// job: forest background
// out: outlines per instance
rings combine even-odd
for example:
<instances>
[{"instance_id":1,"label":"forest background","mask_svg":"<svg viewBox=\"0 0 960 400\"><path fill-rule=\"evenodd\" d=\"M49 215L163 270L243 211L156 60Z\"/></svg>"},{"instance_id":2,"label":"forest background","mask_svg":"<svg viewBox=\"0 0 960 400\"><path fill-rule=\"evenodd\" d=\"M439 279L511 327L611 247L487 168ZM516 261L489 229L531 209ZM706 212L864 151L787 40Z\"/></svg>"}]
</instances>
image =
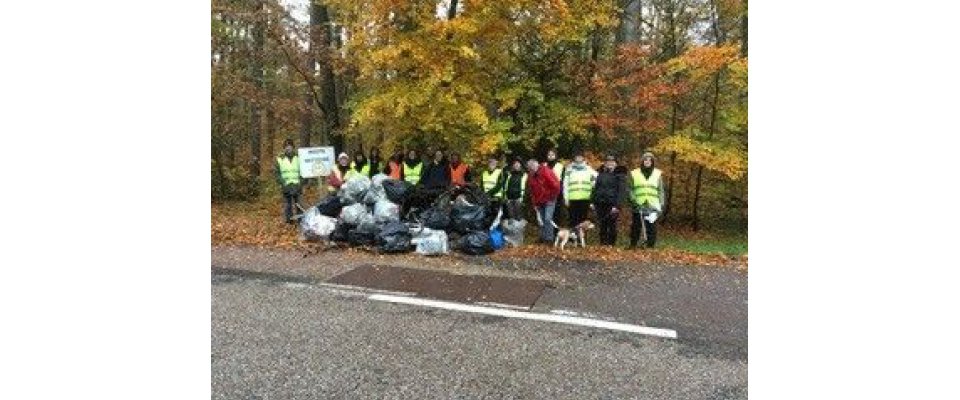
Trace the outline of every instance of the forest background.
<instances>
[{"instance_id":1,"label":"forest background","mask_svg":"<svg viewBox=\"0 0 960 400\"><path fill-rule=\"evenodd\" d=\"M547 148L558 147L561 158L569 159L574 149L583 149L595 167L603 155L612 152L632 169L643 151L654 150L667 177L668 193L663 224L691 232L724 232L742 236L742 253L746 253L747 203L747 1L743 0L453 0L431 1L371 0L367 1L213 0L211 14L211 186L215 232L221 218L255 210L279 215L277 189L272 177L272 162L287 137L300 146L330 145L349 153L378 145L383 155L405 148L458 150L476 168L489 153L540 158Z\"/></svg>"}]
</instances>

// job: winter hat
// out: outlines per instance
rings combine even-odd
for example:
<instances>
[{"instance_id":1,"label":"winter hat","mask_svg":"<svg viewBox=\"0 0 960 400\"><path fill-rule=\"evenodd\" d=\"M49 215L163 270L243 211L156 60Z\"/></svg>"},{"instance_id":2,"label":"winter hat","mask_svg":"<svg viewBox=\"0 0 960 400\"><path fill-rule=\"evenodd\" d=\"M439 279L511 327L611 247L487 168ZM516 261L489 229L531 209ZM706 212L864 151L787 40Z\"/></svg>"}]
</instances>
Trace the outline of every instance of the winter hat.
<instances>
[{"instance_id":1,"label":"winter hat","mask_svg":"<svg viewBox=\"0 0 960 400\"><path fill-rule=\"evenodd\" d=\"M642 153L641 159L648 158L655 160L655 157L653 153L649 151Z\"/></svg>"},{"instance_id":2,"label":"winter hat","mask_svg":"<svg viewBox=\"0 0 960 400\"><path fill-rule=\"evenodd\" d=\"M337 159L339 160L342 158L347 158L348 160L350 159L349 155L345 152L341 152L338 156Z\"/></svg>"}]
</instances>

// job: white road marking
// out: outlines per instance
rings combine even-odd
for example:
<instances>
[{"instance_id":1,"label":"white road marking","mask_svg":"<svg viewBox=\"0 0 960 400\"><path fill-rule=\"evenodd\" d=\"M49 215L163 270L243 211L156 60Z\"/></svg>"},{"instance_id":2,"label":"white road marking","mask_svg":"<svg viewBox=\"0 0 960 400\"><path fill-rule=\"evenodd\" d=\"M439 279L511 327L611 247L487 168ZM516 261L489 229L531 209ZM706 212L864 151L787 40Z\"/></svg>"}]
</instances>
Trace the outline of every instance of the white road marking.
<instances>
[{"instance_id":1,"label":"white road marking","mask_svg":"<svg viewBox=\"0 0 960 400\"><path fill-rule=\"evenodd\" d=\"M622 331L673 339L677 339L677 332L674 330L650 327L564 315L537 313L496 308L427 299L381 294L373 294L367 298L372 300L437 308L449 310L531 320L552 322Z\"/></svg>"},{"instance_id":2,"label":"white road marking","mask_svg":"<svg viewBox=\"0 0 960 400\"><path fill-rule=\"evenodd\" d=\"M526 307L507 304L492 302L476 302L476 304L500 308L520 310L530 310L531 307Z\"/></svg>"},{"instance_id":3,"label":"white road marking","mask_svg":"<svg viewBox=\"0 0 960 400\"><path fill-rule=\"evenodd\" d=\"M392 291L358 286L335 284L324 282L320 282L315 285L321 288L332 290L346 291L350 291L363 294L372 293L388 294L398 296L415 296L417 293Z\"/></svg>"},{"instance_id":4,"label":"white road marking","mask_svg":"<svg viewBox=\"0 0 960 400\"><path fill-rule=\"evenodd\" d=\"M589 313L573 311L561 309L554 309L549 312L552 314L564 315L569 316L590 318L608 320L612 320L611 318L607 318L600 315Z\"/></svg>"}]
</instances>

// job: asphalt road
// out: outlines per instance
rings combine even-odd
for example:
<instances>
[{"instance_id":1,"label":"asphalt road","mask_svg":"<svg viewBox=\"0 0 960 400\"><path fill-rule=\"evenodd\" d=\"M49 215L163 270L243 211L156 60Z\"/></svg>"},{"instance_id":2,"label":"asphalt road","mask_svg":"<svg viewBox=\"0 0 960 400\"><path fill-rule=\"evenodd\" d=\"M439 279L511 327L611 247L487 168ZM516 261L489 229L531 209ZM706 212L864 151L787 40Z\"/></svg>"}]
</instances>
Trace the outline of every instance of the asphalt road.
<instances>
[{"instance_id":1,"label":"asphalt road","mask_svg":"<svg viewBox=\"0 0 960 400\"><path fill-rule=\"evenodd\" d=\"M568 310L678 331L678 341L547 322L511 319L371 301L365 297L314 286L309 279L223 274L214 268L212 294L212 397L219 399L413 398L418 399L493 398L593 399L730 399L747 397L746 325L746 272L712 268L651 268L648 273L620 283L548 290L535 307L535 311Z\"/></svg>"}]
</instances>

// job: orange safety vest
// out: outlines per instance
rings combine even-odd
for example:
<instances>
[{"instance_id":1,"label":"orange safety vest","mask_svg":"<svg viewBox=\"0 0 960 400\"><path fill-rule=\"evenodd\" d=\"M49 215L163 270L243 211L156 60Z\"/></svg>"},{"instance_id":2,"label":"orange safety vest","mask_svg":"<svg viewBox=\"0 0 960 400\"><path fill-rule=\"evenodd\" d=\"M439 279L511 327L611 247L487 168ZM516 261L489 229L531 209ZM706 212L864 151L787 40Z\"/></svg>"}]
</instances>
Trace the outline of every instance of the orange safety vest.
<instances>
[{"instance_id":1,"label":"orange safety vest","mask_svg":"<svg viewBox=\"0 0 960 400\"><path fill-rule=\"evenodd\" d=\"M451 164L450 170L451 182L455 185L466 185L465 177L468 167L465 163L461 162L455 169Z\"/></svg>"},{"instance_id":2,"label":"orange safety vest","mask_svg":"<svg viewBox=\"0 0 960 400\"><path fill-rule=\"evenodd\" d=\"M392 179L397 179L397 180L401 179L402 164L401 163L397 163L393 161L388 162L390 169L389 177Z\"/></svg>"}]
</instances>

